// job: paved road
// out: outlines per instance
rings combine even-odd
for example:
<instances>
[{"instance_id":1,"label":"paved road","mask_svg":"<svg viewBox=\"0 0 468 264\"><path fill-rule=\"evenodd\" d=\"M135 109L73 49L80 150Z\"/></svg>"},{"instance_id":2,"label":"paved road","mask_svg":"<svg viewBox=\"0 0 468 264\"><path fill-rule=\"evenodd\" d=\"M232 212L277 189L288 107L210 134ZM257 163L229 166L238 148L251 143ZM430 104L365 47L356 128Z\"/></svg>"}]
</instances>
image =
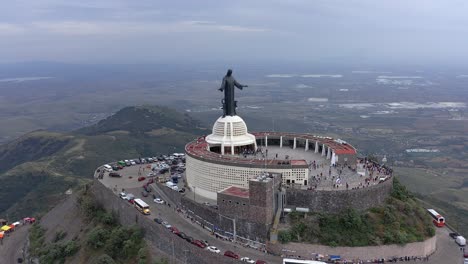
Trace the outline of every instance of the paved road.
<instances>
[{"instance_id":1,"label":"paved road","mask_svg":"<svg viewBox=\"0 0 468 264\"><path fill-rule=\"evenodd\" d=\"M173 206L169 207L166 205L157 204L153 202L152 197L143 197L142 199L149 205L152 213L149 218L153 219L157 217L162 219L168 222L179 230L194 238L194 239L205 240L211 245L213 245L220 249L222 253L227 250L234 251L242 257L247 256L255 260L260 259L272 263L281 263L281 258L266 254L260 251L245 247L223 240L215 238L215 236L211 235L209 231L204 229L196 223L192 223L191 221L175 211ZM133 188L127 190L135 194L136 194L141 192L142 188ZM158 191L157 195L167 202L168 198L163 194L165 193ZM155 193L154 189L152 193Z\"/></svg>"},{"instance_id":2,"label":"paved road","mask_svg":"<svg viewBox=\"0 0 468 264\"><path fill-rule=\"evenodd\" d=\"M23 225L25 226L20 226L13 232L7 237L3 238L3 245L0 244L0 263L17 263L17 259L20 257L23 257L22 251L27 241L28 232L30 225Z\"/></svg>"},{"instance_id":3,"label":"paved road","mask_svg":"<svg viewBox=\"0 0 468 264\"><path fill-rule=\"evenodd\" d=\"M460 248L455 242L449 235L451 231L447 228L438 228L436 232L437 238L437 247L436 252L432 255L427 263L434 264L463 264L463 255L461 250L460 252Z\"/></svg>"}]
</instances>

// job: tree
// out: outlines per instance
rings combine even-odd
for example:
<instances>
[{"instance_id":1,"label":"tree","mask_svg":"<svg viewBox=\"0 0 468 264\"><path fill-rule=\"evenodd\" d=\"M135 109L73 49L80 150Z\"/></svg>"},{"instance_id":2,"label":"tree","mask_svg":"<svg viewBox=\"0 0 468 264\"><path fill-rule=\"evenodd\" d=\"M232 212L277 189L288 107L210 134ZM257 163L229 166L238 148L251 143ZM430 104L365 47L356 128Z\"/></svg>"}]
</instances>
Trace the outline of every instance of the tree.
<instances>
[{"instance_id":1,"label":"tree","mask_svg":"<svg viewBox=\"0 0 468 264\"><path fill-rule=\"evenodd\" d=\"M116 263L109 255L105 254L102 255L97 258L94 262L93 260L93 264L116 264Z\"/></svg>"}]
</instances>

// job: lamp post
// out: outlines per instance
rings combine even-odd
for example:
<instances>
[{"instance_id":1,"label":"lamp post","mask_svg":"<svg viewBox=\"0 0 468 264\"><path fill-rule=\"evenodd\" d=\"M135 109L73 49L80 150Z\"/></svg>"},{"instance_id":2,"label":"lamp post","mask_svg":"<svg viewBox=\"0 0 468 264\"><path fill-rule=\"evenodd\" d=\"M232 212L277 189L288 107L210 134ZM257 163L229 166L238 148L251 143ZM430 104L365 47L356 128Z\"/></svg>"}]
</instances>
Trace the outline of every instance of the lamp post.
<instances>
[{"instance_id":1,"label":"lamp post","mask_svg":"<svg viewBox=\"0 0 468 264\"><path fill-rule=\"evenodd\" d=\"M193 186L194 196L194 200L196 203L196 186Z\"/></svg>"}]
</instances>

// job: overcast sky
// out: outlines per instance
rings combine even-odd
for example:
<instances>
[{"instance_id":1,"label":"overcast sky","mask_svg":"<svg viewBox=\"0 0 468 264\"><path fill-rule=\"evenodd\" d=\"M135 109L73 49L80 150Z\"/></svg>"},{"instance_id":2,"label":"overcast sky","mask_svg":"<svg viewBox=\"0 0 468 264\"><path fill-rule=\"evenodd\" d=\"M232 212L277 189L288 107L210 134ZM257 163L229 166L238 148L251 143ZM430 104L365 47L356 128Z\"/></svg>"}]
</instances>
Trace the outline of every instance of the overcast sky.
<instances>
[{"instance_id":1,"label":"overcast sky","mask_svg":"<svg viewBox=\"0 0 468 264\"><path fill-rule=\"evenodd\" d=\"M468 1L434 0L364 0L360 1L346 0L339 1L329 0L318 1L310 0L233 0L229 1L209 0L162 1L152 0L123 1L117 0L0 0L0 62L21 61L50 61L98 63L133 63L166 61L183 62L194 62L202 60L237 60L246 62L272 60L306 61L311 62L329 60L359 63L363 62L432 63L450 63L459 64L468 62Z\"/></svg>"}]
</instances>

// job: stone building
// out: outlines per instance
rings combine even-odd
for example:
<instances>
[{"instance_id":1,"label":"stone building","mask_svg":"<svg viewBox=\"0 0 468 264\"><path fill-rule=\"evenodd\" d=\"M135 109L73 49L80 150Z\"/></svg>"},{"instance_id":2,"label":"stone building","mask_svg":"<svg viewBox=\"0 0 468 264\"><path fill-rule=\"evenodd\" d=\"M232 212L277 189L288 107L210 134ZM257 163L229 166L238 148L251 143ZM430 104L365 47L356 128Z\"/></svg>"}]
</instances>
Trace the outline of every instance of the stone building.
<instances>
[{"instance_id":1,"label":"stone building","mask_svg":"<svg viewBox=\"0 0 468 264\"><path fill-rule=\"evenodd\" d=\"M265 173L249 180L249 189L233 186L229 187L219 192L217 198L218 209L220 214L237 220L244 220L248 222L265 225L269 226L272 222L278 206L277 205L279 189L282 181L280 173Z\"/></svg>"}]
</instances>

